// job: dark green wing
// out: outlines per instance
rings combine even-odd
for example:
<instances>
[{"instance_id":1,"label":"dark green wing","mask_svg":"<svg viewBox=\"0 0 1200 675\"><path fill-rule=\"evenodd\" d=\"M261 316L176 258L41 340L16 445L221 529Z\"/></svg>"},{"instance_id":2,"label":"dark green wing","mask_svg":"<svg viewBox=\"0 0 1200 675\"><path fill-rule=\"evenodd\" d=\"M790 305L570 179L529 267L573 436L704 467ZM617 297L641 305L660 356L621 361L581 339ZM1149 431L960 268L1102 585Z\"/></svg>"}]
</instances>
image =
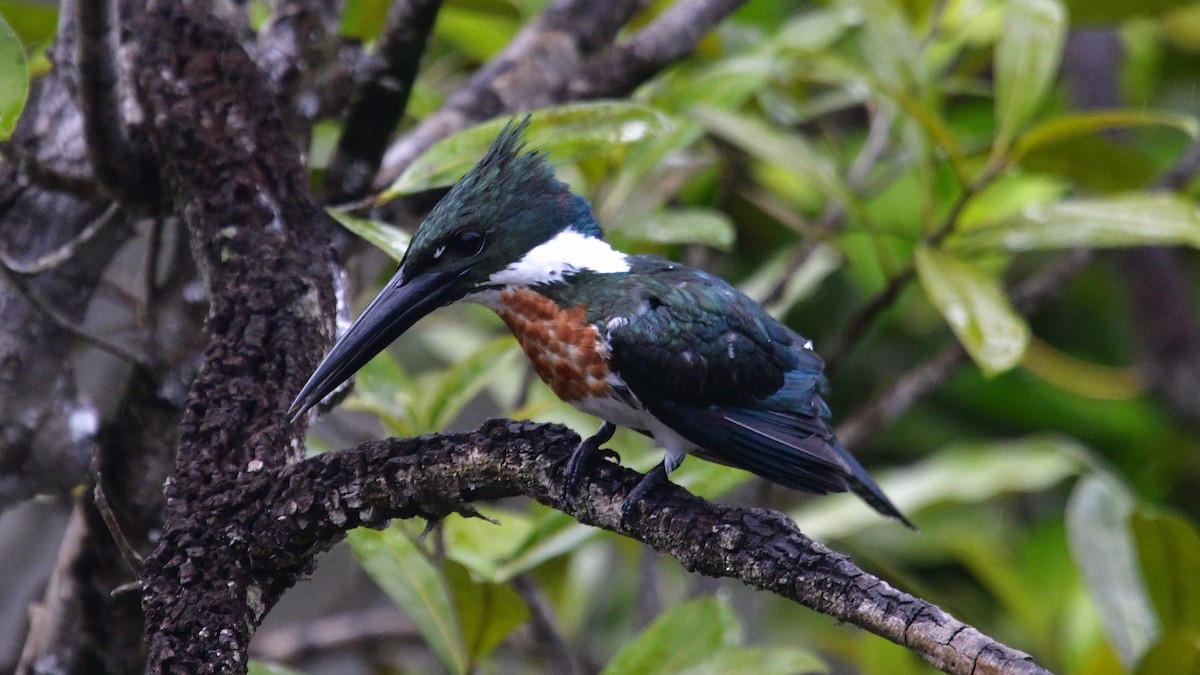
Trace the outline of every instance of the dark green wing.
<instances>
[{"instance_id":1,"label":"dark green wing","mask_svg":"<svg viewBox=\"0 0 1200 675\"><path fill-rule=\"evenodd\" d=\"M803 347L803 339L774 320L760 306L723 281L706 273L672 263L638 256L634 273L623 281L621 308L608 307L608 315L622 317L607 330L612 356L612 365L635 394L690 405L747 405L771 396L783 387L787 373L797 369L812 371L818 378L822 367L819 357Z\"/></svg>"},{"instance_id":2,"label":"dark green wing","mask_svg":"<svg viewBox=\"0 0 1200 675\"><path fill-rule=\"evenodd\" d=\"M664 261L637 257L633 273L617 284L609 283L606 306L596 317L614 317L602 325L609 341L612 368L649 413L701 449L698 454L713 461L742 468L787 487L817 493L854 491L880 512L907 522L855 459L837 441L829 425L830 412L820 394L826 386L822 362L803 338L774 320L761 307L722 280L702 272Z\"/></svg>"}]
</instances>

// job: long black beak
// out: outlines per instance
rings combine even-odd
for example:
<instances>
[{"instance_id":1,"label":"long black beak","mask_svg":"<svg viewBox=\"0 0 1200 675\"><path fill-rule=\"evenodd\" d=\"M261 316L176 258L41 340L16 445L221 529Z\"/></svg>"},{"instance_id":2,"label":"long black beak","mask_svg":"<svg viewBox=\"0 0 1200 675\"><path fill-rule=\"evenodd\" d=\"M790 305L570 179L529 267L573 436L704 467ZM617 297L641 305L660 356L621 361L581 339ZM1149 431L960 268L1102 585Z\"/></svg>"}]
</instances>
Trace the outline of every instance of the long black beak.
<instances>
[{"instance_id":1,"label":"long black beak","mask_svg":"<svg viewBox=\"0 0 1200 675\"><path fill-rule=\"evenodd\" d=\"M289 419L294 420L333 391L376 355L425 315L448 302L456 280L461 276L462 272L429 272L406 279L402 268L337 342L312 375L289 408Z\"/></svg>"}]
</instances>

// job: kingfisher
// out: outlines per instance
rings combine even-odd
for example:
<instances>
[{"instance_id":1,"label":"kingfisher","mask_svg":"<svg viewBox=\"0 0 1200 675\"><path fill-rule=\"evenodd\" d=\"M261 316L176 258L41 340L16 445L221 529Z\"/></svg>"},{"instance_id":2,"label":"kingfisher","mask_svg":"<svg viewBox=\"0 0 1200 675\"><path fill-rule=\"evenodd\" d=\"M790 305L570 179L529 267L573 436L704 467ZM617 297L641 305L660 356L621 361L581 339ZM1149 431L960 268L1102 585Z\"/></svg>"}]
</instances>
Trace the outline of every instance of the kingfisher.
<instances>
[{"instance_id":1,"label":"kingfisher","mask_svg":"<svg viewBox=\"0 0 1200 675\"><path fill-rule=\"evenodd\" d=\"M599 452L620 425L650 436L666 454L625 499L622 518L689 455L746 470L788 488L817 494L852 491L877 511L913 527L856 460L835 438L822 394L827 385L822 362L810 342L774 319L760 306L721 278L658 256L625 254L606 243L588 201L557 179L541 152L527 150L522 139L528 120L509 122L484 156L433 209L415 233L395 275L331 349L291 405L289 415L294 420L341 385L374 356L435 308L461 302L477 303L494 310L513 333L538 375L561 400L604 421L597 434L579 443L567 462L565 495L571 503L585 463Z\"/></svg>"}]
</instances>

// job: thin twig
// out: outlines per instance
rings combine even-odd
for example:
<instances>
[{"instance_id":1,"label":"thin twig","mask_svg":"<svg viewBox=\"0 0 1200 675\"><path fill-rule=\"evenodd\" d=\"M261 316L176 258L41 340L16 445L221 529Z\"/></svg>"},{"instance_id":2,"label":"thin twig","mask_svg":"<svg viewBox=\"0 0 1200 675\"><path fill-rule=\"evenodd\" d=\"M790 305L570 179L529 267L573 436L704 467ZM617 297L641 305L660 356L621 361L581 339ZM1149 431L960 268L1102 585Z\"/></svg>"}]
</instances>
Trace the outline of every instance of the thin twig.
<instances>
[{"instance_id":1,"label":"thin twig","mask_svg":"<svg viewBox=\"0 0 1200 675\"><path fill-rule=\"evenodd\" d=\"M967 360L967 352L956 339L933 357L906 372L885 391L837 427L836 434L842 443L853 450L860 448L870 439L912 407L915 403L938 387ZM1029 316L1036 312L1046 300L1056 295L1069 281L1077 276L1091 259L1091 251L1083 249L1066 252L1018 285L1012 292L1014 305L1022 314Z\"/></svg>"},{"instance_id":2,"label":"thin twig","mask_svg":"<svg viewBox=\"0 0 1200 675\"><path fill-rule=\"evenodd\" d=\"M564 100L583 100L619 96L627 94L667 65L690 54L702 38L737 8L744 4L746 0L678 0L626 42L616 46L587 63L563 85L565 90L559 97Z\"/></svg>"},{"instance_id":3,"label":"thin twig","mask_svg":"<svg viewBox=\"0 0 1200 675\"><path fill-rule=\"evenodd\" d=\"M309 656L326 653L340 649L352 648L376 641L416 640L419 636L411 621L392 607L379 607L363 610L345 612L319 618L303 624L285 626L263 631L255 639L252 651L257 657L284 663L294 662Z\"/></svg>"},{"instance_id":4,"label":"thin twig","mask_svg":"<svg viewBox=\"0 0 1200 675\"><path fill-rule=\"evenodd\" d=\"M93 492L94 496L95 506L107 528L123 558L135 576L140 576L144 562L142 557L132 545L121 527L103 488L103 475L98 475Z\"/></svg>"},{"instance_id":5,"label":"thin twig","mask_svg":"<svg viewBox=\"0 0 1200 675\"><path fill-rule=\"evenodd\" d=\"M72 174L50 168L31 151L23 145L9 141L0 142L0 155L9 159L19 168L19 173L31 183L52 192L63 192L84 200L101 201L112 197L107 195L92 175Z\"/></svg>"},{"instance_id":6,"label":"thin twig","mask_svg":"<svg viewBox=\"0 0 1200 675\"><path fill-rule=\"evenodd\" d=\"M47 303L23 276L3 264L0 264L0 275L4 276L13 287L17 289L30 304L52 322L61 328L71 333L88 344L129 363L149 367L149 360L140 354L100 336L89 332L58 312L56 308Z\"/></svg>"},{"instance_id":7,"label":"thin twig","mask_svg":"<svg viewBox=\"0 0 1200 675\"><path fill-rule=\"evenodd\" d=\"M145 163L135 152L122 110L125 103L126 86L121 76L119 3L115 0L91 0L74 3L77 28L76 49L78 80L78 98L88 156L97 179L104 187L127 203L144 200L146 187L153 184L146 179Z\"/></svg>"},{"instance_id":8,"label":"thin twig","mask_svg":"<svg viewBox=\"0 0 1200 675\"><path fill-rule=\"evenodd\" d=\"M404 114L426 44L442 2L438 0L401 0L392 4L379 44L378 54L385 66L362 87L361 92L346 118L345 128L327 172L325 191L330 201L343 201L364 196L369 189L386 147L386 141Z\"/></svg>"},{"instance_id":9,"label":"thin twig","mask_svg":"<svg viewBox=\"0 0 1200 675\"><path fill-rule=\"evenodd\" d=\"M589 0L555 0L537 19L525 27L502 52L480 70L435 113L424 120L388 149L374 183L375 189L382 189L391 183L422 153L438 140L470 125L503 113L533 107L551 101L549 94L560 89L585 58L611 42L640 5L640 0L612 0L602 3Z\"/></svg>"},{"instance_id":10,"label":"thin twig","mask_svg":"<svg viewBox=\"0 0 1200 675\"><path fill-rule=\"evenodd\" d=\"M88 241L110 223L120 211L120 207L115 202L110 204L106 210L93 220L76 235L60 246L30 261L17 260L10 256L7 251L0 251L0 263L10 271L22 275L34 275L52 270L70 259L76 252L80 246Z\"/></svg>"},{"instance_id":11,"label":"thin twig","mask_svg":"<svg viewBox=\"0 0 1200 675\"><path fill-rule=\"evenodd\" d=\"M915 263L910 261L906 267L890 279L885 287L848 320L846 327L826 351L826 373L833 374L844 359L857 345L882 312L891 307L901 293L916 277ZM943 220L941 226L924 240L925 245L936 248L955 230L960 216L971 199L994 180L1002 169L1002 164L993 162L975 182L961 193Z\"/></svg>"}]
</instances>

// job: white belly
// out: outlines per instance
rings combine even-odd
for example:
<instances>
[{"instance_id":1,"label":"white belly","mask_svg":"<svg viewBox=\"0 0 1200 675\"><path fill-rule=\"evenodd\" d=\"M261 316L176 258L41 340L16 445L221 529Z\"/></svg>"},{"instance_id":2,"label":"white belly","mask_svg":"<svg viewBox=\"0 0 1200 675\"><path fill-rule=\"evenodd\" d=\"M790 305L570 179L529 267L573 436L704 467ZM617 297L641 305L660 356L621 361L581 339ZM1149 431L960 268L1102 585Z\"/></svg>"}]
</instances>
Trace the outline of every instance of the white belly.
<instances>
[{"instance_id":1,"label":"white belly","mask_svg":"<svg viewBox=\"0 0 1200 675\"><path fill-rule=\"evenodd\" d=\"M668 473L677 468L687 454L698 447L665 425L638 405L634 406L622 399L615 396L609 397L592 397L582 400L570 402L572 406L581 411L622 427L648 432L654 440L656 445L666 451L665 463Z\"/></svg>"}]
</instances>

